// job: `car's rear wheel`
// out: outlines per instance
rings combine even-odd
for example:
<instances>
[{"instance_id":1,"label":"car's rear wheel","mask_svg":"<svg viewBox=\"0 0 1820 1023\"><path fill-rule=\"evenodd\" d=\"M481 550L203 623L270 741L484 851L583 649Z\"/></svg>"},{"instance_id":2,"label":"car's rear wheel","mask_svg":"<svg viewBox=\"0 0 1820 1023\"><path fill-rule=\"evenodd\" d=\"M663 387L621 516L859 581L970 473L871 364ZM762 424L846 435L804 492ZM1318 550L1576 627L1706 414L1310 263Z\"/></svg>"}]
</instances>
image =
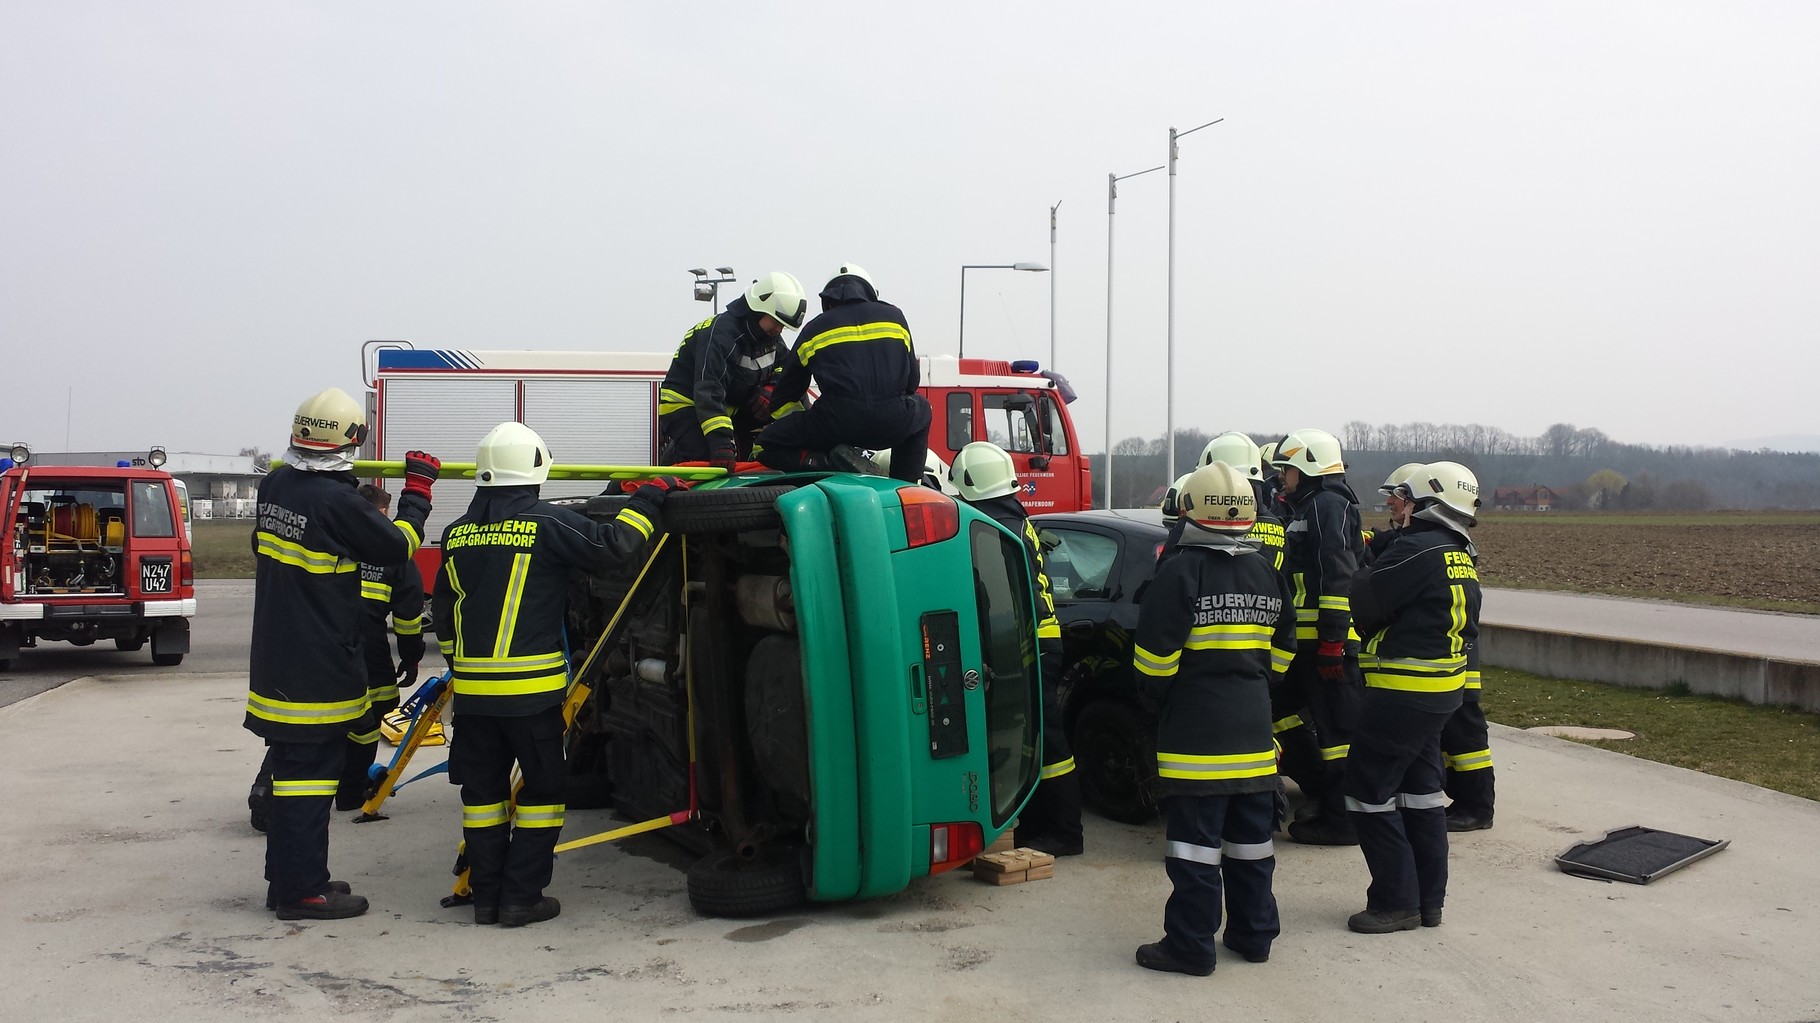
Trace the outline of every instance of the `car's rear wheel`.
<instances>
[{"instance_id":1,"label":"car's rear wheel","mask_svg":"<svg viewBox=\"0 0 1820 1023\"><path fill-rule=\"evenodd\" d=\"M1158 810L1154 796L1155 752L1151 726L1136 709L1125 703L1101 699L1088 704L1077 714L1071 740L1085 802L1106 818L1123 823L1138 824L1154 819Z\"/></svg>"},{"instance_id":2,"label":"car's rear wheel","mask_svg":"<svg viewBox=\"0 0 1820 1023\"><path fill-rule=\"evenodd\" d=\"M166 667L180 665L185 655L181 653L168 653L164 654L154 653L152 657L152 663L156 666Z\"/></svg>"},{"instance_id":3,"label":"car's rear wheel","mask_svg":"<svg viewBox=\"0 0 1820 1023\"><path fill-rule=\"evenodd\" d=\"M113 640L117 649L126 652L133 652L142 649L146 641L144 637L117 637Z\"/></svg>"},{"instance_id":4,"label":"car's rear wheel","mask_svg":"<svg viewBox=\"0 0 1820 1023\"><path fill-rule=\"evenodd\" d=\"M798 858L793 855L760 856L754 859L742 858L737 851L729 849L706 855L689 869L687 880L688 895L695 910L705 916L738 918L757 916L793 908L806 901L807 893Z\"/></svg>"},{"instance_id":5,"label":"car's rear wheel","mask_svg":"<svg viewBox=\"0 0 1820 1023\"><path fill-rule=\"evenodd\" d=\"M781 518L775 506L777 500L795 488L775 486L754 486L700 491L681 491L670 494L666 500L663 513L666 527L675 532L687 534L773 529L781 525Z\"/></svg>"}]
</instances>

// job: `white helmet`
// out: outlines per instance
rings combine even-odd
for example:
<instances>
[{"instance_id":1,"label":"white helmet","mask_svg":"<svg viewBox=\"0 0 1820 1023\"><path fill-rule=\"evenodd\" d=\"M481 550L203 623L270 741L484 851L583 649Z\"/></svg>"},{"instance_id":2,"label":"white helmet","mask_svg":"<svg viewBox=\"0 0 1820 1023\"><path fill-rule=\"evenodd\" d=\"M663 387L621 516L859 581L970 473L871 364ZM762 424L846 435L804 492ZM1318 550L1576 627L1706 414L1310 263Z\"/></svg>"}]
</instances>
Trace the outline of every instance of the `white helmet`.
<instances>
[{"instance_id":1,"label":"white helmet","mask_svg":"<svg viewBox=\"0 0 1820 1023\"><path fill-rule=\"evenodd\" d=\"M966 445L957 452L951 471L952 482L962 497L971 502L1015 494L1019 488L1013 461L1008 453L993 443L985 441L976 441Z\"/></svg>"},{"instance_id":2,"label":"white helmet","mask_svg":"<svg viewBox=\"0 0 1820 1023\"><path fill-rule=\"evenodd\" d=\"M1182 474L1166 488L1159 507L1165 526L1172 526L1180 516L1180 490L1193 473L1191 472Z\"/></svg>"},{"instance_id":3,"label":"white helmet","mask_svg":"<svg viewBox=\"0 0 1820 1023\"><path fill-rule=\"evenodd\" d=\"M1400 486L1405 484L1424 467L1424 463L1412 463L1403 464L1392 471L1378 489L1380 493L1387 495L1395 493Z\"/></svg>"},{"instance_id":4,"label":"white helmet","mask_svg":"<svg viewBox=\"0 0 1820 1023\"><path fill-rule=\"evenodd\" d=\"M864 268L853 262L843 262L830 278L830 282L841 277L854 277L864 282L876 296L878 292L876 284Z\"/></svg>"},{"instance_id":5,"label":"white helmet","mask_svg":"<svg viewBox=\"0 0 1820 1023\"><path fill-rule=\"evenodd\" d=\"M1280 442L1271 463L1280 468L1293 467L1306 476L1321 476L1341 474L1346 470L1339 441L1331 433L1313 428L1294 430Z\"/></svg>"},{"instance_id":6,"label":"white helmet","mask_svg":"<svg viewBox=\"0 0 1820 1023\"><path fill-rule=\"evenodd\" d=\"M767 314L787 328L794 330L803 326L807 310L806 295L800 282L790 273L774 271L757 278L749 288L745 296L747 304L755 313Z\"/></svg>"},{"instance_id":7,"label":"white helmet","mask_svg":"<svg viewBox=\"0 0 1820 1023\"><path fill-rule=\"evenodd\" d=\"M927 450L925 460L925 471L920 481L921 485L935 489L949 496L958 496L958 492L951 482L949 465L933 450ZM892 453L890 449L882 449L871 454L871 459L883 474L890 476L891 459Z\"/></svg>"},{"instance_id":8,"label":"white helmet","mask_svg":"<svg viewBox=\"0 0 1820 1023\"><path fill-rule=\"evenodd\" d=\"M1260 460L1264 465L1274 467L1274 462L1278 444L1277 442L1270 442L1260 447Z\"/></svg>"},{"instance_id":9,"label":"white helmet","mask_svg":"<svg viewBox=\"0 0 1820 1023\"><path fill-rule=\"evenodd\" d=\"M363 408L358 402L341 389L332 387L305 400L295 411L289 446L305 452L332 452L364 444L368 430Z\"/></svg>"},{"instance_id":10,"label":"white helmet","mask_svg":"<svg viewBox=\"0 0 1820 1023\"><path fill-rule=\"evenodd\" d=\"M549 449L538 433L522 423L511 421L497 425L479 443L475 468L475 483L480 487L539 485L547 480L552 459Z\"/></svg>"},{"instance_id":11,"label":"white helmet","mask_svg":"<svg viewBox=\"0 0 1820 1023\"><path fill-rule=\"evenodd\" d=\"M1440 461L1421 466L1406 482L1417 505L1415 515L1457 529L1474 527L1481 504L1479 485L1475 474L1462 464L1450 461Z\"/></svg>"},{"instance_id":12,"label":"white helmet","mask_svg":"<svg viewBox=\"0 0 1820 1023\"><path fill-rule=\"evenodd\" d=\"M1210 543L1218 536L1241 537L1250 531L1256 520L1256 499L1249 481L1239 470L1224 462L1216 461L1194 471L1182 485L1180 496L1181 515L1185 524L1179 544Z\"/></svg>"},{"instance_id":13,"label":"white helmet","mask_svg":"<svg viewBox=\"0 0 1820 1023\"><path fill-rule=\"evenodd\" d=\"M1261 480L1263 476L1261 465L1261 453L1257 444L1245 433L1234 431L1220 435L1209 442L1203 450L1199 464L1206 465L1214 461L1220 461L1232 466L1249 479Z\"/></svg>"}]
</instances>

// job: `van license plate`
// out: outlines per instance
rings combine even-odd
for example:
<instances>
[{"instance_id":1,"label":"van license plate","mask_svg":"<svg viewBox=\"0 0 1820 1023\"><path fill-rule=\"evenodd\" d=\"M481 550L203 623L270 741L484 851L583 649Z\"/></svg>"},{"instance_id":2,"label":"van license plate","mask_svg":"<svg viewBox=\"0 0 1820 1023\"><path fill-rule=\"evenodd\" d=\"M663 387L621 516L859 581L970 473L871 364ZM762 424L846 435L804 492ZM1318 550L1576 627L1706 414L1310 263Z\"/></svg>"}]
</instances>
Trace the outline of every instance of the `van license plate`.
<instances>
[{"instance_id":1,"label":"van license plate","mask_svg":"<svg viewBox=\"0 0 1820 1023\"><path fill-rule=\"evenodd\" d=\"M170 559L151 559L147 558L140 561L140 589L142 593L172 593L172 564Z\"/></svg>"}]
</instances>

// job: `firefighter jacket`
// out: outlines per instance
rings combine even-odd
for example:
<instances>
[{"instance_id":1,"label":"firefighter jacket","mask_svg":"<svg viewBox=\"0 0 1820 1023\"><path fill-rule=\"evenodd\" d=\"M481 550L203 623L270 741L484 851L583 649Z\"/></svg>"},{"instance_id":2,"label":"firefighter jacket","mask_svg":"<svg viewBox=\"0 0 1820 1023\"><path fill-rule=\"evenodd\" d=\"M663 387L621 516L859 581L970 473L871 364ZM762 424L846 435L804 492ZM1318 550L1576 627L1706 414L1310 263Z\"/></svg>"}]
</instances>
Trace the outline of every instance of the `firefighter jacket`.
<instances>
[{"instance_id":1,"label":"firefighter jacket","mask_svg":"<svg viewBox=\"0 0 1820 1023\"><path fill-rule=\"evenodd\" d=\"M1397 541L1359 578L1353 601L1359 633L1366 637L1360 659L1368 693L1393 696L1398 703L1422 710L1444 712L1459 708L1469 668L1476 668L1476 644L1481 593L1473 558L1465 536L1438 524L1418 519L1400 531Z\"/></svg>"},{"instance_id":2,"label":"firefighter jacket","mask_svg":"<svg viewBox=\"0 0 1820 1023\"><path fill-rule=\"evenodd\" d=\"M365 613L362 629L362 642L370 700L376 712L382 715L397 707L400 698L396 668L391 656L391 642L387 637L386 620L392 618L399 664L418 664L424 655L425 643L422 633L422 615L425 603L420 571L412 561L390 566L359 565L362 603Z\"/></svg>"},{"instance_id":3,"label":"firefighter jacket","mask_svg":"<svg viewBox=\"0 0 1820 1023\"><path fill-rule=\"evenodd\" d=\"M774 404L781 405L801 398L813 377L818 389L817 401L864 405L914 394L920 385L920 369L907 322L899 307L868 297L871 293L862 280L843 276L822 292L827 308L803 327L794 348L782 355Z\"/></svg>"},{"instance_id":4,"label":"firefighter jacket","mask_svg":"<svg viewBox=\"0 0 1820 1023\"><path fill-rule=\"evenodd\" d=\"M659 389L659 417L692 411L704 437L724 429L731 439L735 418L775 376L779 342L759 329L758 317L740 296L729 303L726 310L689 328Z\"/></svg>"},{"instance_id":5,"label":"firefighter jacket","mask_svg":"<svg viewBox=\"0 0 1820 1023\"><path fill-rule=\"evenodd\" d=\"M1141 700L1158 711L1157 772L1164 795L1214 795L1274 790L1277 767L1269 694L1269 680L1287 670L1295 654L1296 621L1287 582L1252 544L1240 539L1221 538L1216 546L1190 545L1158 570L1142 601L1132 658Z\"/></svg>"},{"instance_id":6,"label":"firefighter jacket","mask_svg":"<svg viewBox=\"0 0 1820 1023\"><path fill-rule=\"evenodd\" d=\"M1304 476L1296 492L1288 497L1291 518L1284 527L1286 543L1282 570L1289 579L1297 610L1297 636L1302 644L1312 646L1319 642L1358 639L1351 629L1351 593L1353 577L1363 558L1362 524L1356 497L1341 475L1321 477Z\"/></svg>"},{"instance_id":7,"label":"firefighter jacket","mask_svg":"<svg viewBox=\"0 0 1820 1023\"><path fill-rule=\"evenodd\" d=\"M1245 538L1254 543L1275 569L1282 571L1285 557L1285 528L1282 520L1276 513L1279 506L1268 501L1267 485L1254 479L1251 483L1256 501L1254 525ZM1159 565L1177 554L1179 540L1186 526L1186 520L1179 518L1168 527L1164 546L1158 557Z\"/></svg>"},{"instance_id":8,"label":"firefighter jacket","mask_svg":"<svg viewBox=\"0 0 1820 1023\"><path fill-rule=\"evenodd\" d=\"M450 662L454 713L508 717L527 716L561 704L569 681L564 630L571 571L600 573L634 556L659 528L661 499L653 488L641 488L614 520L599 524L576 512L539 501L536 486L479 488L465 514L446 529L442 540L443 558L433 595L434 621L441 651Z\"/></svg>"},{"instance_id":9,"label":"firefighter jacket","mask_svg":"<svg viewBox=\"0 0 1820 1023\"><path fill-rule=\"evenodd\" d=\"M410 490L399 495L397 520L390 520L358 494L352 472L321 472L286 466L270 472L259 484L253 547L255 558L255 595L249 669L249 693L244 727L271 741L305 743L338 740L361 723L369 711L367 676L361 641L364 612L359 569L361 563L385 566L407 563L418 547L431 502Z\"/></svg>"},{"instance_id":10,"label":"firefighter jacket","mask_svg":"<svg viewBox=\"0 0 1820 1023\"><path fill-rule=\"evenodd\" d=\"M1046 656L1060 654L1061 634L1037 529L1019 500L1013 494L974 502L972 506L1023 539L1029 556L1034 579L1039 647Z\"/></svg>"}]
</instances>

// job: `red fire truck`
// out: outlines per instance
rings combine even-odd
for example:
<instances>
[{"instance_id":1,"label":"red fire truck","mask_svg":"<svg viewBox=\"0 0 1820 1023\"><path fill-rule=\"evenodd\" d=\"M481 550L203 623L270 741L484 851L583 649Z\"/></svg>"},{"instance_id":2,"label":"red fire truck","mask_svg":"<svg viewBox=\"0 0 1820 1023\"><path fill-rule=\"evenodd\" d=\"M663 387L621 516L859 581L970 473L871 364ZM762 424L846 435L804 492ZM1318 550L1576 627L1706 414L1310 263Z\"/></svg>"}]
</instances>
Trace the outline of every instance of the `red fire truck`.
<instances>
[{"instance_id":1,"label":"red fire truck","mask_svg":"<svg viewBox=\"0 0 1820 1023\"><path fill-rule=\"evenodd\" d=\"M368 387L370 435L365 457L398 460L409 448L432 450L451 460L468 460L483 435L500 422L517 419L537 430L560 461L573 464L654 464L657 450L657 392L672 359L668 353L607 353L556 351L488 351L424 349L403 341L369 341L362 349L363 377ZM1090 506L1089 462L1080 447L1068 406L1075 396L1064 379L1029 362L923 355L921 359L922 389L933 409L929 450L950 464L959 448L975 440L991 440L1011 453L1023 486L1021 500L1032 513L1087 510ZM446 479L438 485L427 537L432 539L467 507L473 484ZM599 483L548 483L545 498L593 494ZM438 552L425 550L425 563L434 567Z\"/></svg>"}]
</instances>

